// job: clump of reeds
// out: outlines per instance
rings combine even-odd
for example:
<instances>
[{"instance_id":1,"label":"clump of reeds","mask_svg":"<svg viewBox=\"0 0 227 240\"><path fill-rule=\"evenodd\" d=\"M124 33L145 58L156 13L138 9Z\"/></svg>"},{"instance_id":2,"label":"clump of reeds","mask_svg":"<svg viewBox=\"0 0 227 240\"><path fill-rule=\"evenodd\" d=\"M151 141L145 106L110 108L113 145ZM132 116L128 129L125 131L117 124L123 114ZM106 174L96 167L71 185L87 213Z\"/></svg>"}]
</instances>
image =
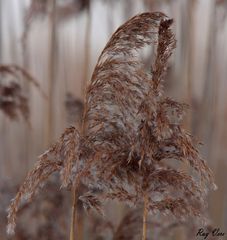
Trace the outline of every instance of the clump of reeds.
<instances>
[{"instance_id":1,"label":"clump of reeds","mask_svg":"<svg viewBox=\"0 0 227 240\"><path fill-rule=\"evenodd\" d=\"M0 108L10 119L14 119L14 120L18 119L20 113L27 122L29 119L30 110L29 112L28 100L26 96L23 92L21 85L18 83L18 79L22 78L30 82L42 92L38 83L37 82L27 71L20 67L16 65L0 65L0 78L1 76L0 83ZM8 81L3 81L3 78L7 75L13 78ZM42 94L45 96L44 92Z\"/></svg>"},{"instance_id":2,"label":"clump of reeds","mask_svg":"<svg viewBox=\"0 0 227 240\"><path fill-rule=\"evenodd\" d=\"M120 27L113 35L107 44L99 58L87 90L82 127L79 131L72 127L66 129L59 141L41 156L35 167L28 175L10 206L9 211L9 233L14 230L16 214L22 200L31 200L39 188L53 172L60 172L63 186L71 186L74 193L74 211L78 199L83 202L85 208L94 209L102 214L101 201L111 199L126 202L137 207L143 207L143 239L146 239L146 229L147 215L157 212L175 215L179 220L189 216L201 216L208 190L214 187L213 177L210 169L200 155L190 136L181 126L181 122L186 105L177 102L165 96L163 89L163 78L168 65L168 60L176 44L174 36L171 30L172 20L162 13L145 13L135 16ZM139 57L140 50L147 45L153 45L155 49L155 56L150 71L146 71ZM78 189L82 182L87 188L89 193L79 197ZM180 162L187 164L190 171L184 172L178 167ZM72 231L71 240L74 232Z\"/></svg>"}]
</instances>

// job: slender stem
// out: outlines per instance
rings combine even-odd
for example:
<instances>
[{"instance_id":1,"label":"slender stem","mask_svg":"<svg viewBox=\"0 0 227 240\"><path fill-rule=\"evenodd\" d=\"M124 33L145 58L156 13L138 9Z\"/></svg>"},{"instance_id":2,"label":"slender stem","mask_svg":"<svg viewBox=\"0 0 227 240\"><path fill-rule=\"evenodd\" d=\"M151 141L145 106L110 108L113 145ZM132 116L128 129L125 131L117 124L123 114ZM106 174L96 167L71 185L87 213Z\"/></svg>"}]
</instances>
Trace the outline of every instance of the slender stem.
<instances>
[{"instance_id":1,"label":"slender stem","mask_svg":"<svg viewBox=\"0 0 227 240\"><path fill-rule=\"evenodd\" d=\"M83 231L84 229L84 222L83 213L81 210L80 213L78 217L78 221L77 226L78 231L77 232L78 240L80 240L84 239Z\"/></svg>"},{"instance_id":2,"label":"slender stem","mask_svg":"<svg viewBox=\"0 0 227 240\"><path fill-rule=\"evenodd\" d=\"M75 232L76 220L76 216L77 200L77 195L76 190L73 186L72 191L73 198L72 211L71 221L70 234L70 240L74 240L75 238Z\"/></svg>"},{"instance_id":3,"label":"slender stem","mask_svg":"<svg viewBox=\"0 0 227 240\"><path fill-rule=\"evenodd\" d=\"M143 227L142 240L146 240L147 232L147 213L148 215L147 206L148 200L146 194L144 197L144 204L143 219Z\"/></svg>"},{"instance_id":4,"label":"slender stem","mask_svg":"<svg viewBox=\"0 0 227 240\"><path fill-rule=\"evenodd\" d=\"M88 5L87 8L87 20L85 30L85 43L84 60L84 73L82 85L82 91L83 97L85 96L87 84L89 80L89 75L90 57L90 52L91 48L90 44L91 36L91 18L90 5Z\"/></svg>"},{"instance_id":5,"label":"slender stem","mask_svg":"<svg viewBox=\"0 0 227 240\"><path fill-rule=\"evenodd\" d=\"M89 63L90 59L90 39L91 25L90 6L91 5L88 5L87 10L87 20L85 36L85 50L84 69L84 77L82 85L82 93L86 102L86 88L88 80ZM77 191L74 187L72 190L73 197L72 212L71 224L70 233L70 240L74 240L75 238L75 228L77 225L78 239L78 240L82 239L83 233L82 235L83 229L83 218L81 217L79 222L78 223L76 214L77 204ZM84 122L82 125L82 133L84 133ZM86 109L86 105L85 103L85 107ZM84 112L86 112L85 109Z\"/></svg>"},{"instance_id":6,"label":"slender stem","mask_svg":"<svg viewBox=\"0 0 227 240\"><path fill-rule=\"evenodd\" d=\"M56 0L49 0L49 4L51 11L49 16L49 20L50 34L49 39L50 49L48 63L48 94L49 100L47 106L47 121L46 132L46 136L45 141L46 139L46 145L49 145L51 141L53 136L54 124L53 110L54 96L54 92L55 84L54 84L56 65L56 47L57 41L56 28L57 30L56 21Z\"/></svg>"}]
</instances>

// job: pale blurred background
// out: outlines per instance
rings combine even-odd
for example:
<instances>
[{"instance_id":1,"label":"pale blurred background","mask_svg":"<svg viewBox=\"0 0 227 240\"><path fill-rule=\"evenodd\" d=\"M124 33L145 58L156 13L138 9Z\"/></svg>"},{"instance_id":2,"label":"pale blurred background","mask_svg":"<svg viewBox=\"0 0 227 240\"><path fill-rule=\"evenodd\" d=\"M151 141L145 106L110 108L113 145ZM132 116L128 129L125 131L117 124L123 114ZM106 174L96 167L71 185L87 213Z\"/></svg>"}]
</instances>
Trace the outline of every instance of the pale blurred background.
<instances>
[{"instance_id":1,"label":"pale blurred background","mask_svg":"<svg viewBox=\"0 0 227 240\"><path fill-rule=\"evenodd\" d=\"M22 79L17 80L22 84L25 94L29 97L30 115L31 126L21 119L17 121L12 121L0 111L0 181L11 181L18 184L24 178L27 171L31 169L38 156L63 132L64 128L73 123L69 118L69 108L66 103L68 92L80 103L79 100L83 101L85 87L90 78L98 57L109 38L116 29L128 19L136 14L146 11L161 11L174 19L174 29L177 41L177 47L171 60L165 84L168 95L178 100L188 103L191 107L187 114L185 126L190 132L204 144L200 148L203 156L208 162L214 173L218 189L210 198L209 212L214 226L219 227L227 233L227 186L226 182L227 170L227 0L102 0L35 0L31 1L27 0L0 0L0 64L16 64L24 68L38 81L48 97L46 100L35 87Z\"/></svg>"}]
</instances>

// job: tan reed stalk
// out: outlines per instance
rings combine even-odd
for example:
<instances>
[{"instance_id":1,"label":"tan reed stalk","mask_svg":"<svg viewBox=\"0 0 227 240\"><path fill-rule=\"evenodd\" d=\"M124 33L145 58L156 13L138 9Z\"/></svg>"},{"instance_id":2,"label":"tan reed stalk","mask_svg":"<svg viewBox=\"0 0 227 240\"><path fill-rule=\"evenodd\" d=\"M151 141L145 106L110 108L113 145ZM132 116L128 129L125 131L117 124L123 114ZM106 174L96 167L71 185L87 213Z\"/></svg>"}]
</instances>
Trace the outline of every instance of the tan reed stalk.
<instances>
[{"instance_id":1,"label":"tan reed stalk","mask_svg":"<svg viewBox=\"0 0 227 240\"><path fill-rule=\"evenodd\" d=\"M77 197L78 193L77 195L78 188L75 186L73 186L72 189L72 208L71 215L70 232L70 240L75 240L76 230L77 232L78 240L82 240L83 239L83 219L81 219L82 221L78 221L77 214L77 201L78 201ZM84 128L85 127L82 127L82 133Z\"/></svg>"},{"instance_id":2,"label":"tan reed stalk","mask_svg":"<svg viewBox=\"0 0 227 240\"><path fill-rule=\"evenodd\" d=\"M49 145L53 136L53 106L54 98L53 94L55 70L55 66L56 62L55 59L56 55L55 55L56 35L56 0L49 0L49 3L51 11L49 16L50 32L50 38L49 36L50 41L49 44L50 44L49 61L48 66L49 64L48 81L48 94L49 100L47 104L47 117L46 136L45 141L46 145Z\"/></svg>"},{"instance_id":3,"label":"tan reed stalk","mask_svg":"<svg viewBox=\"0 0 227 240\"><path fill-rule=\"evenodd\" d=\"M21 42L22 53L23 61L23 68L26 69L26 67L29 71L30 64L29 60L28 45L29 28L29 24L26 23L25 18L24 21L24 25L23 34ZM26 173L29 169L29 164L31 140L31 133L29 128L26 128L25 130L24 139L24 143L25 141L27 148L26 146L24 161L24 165L23 163L25 170ZM31 95L31 91L29 83L26 83L25 89L28 94L29 99Z\"/></svg>"},{"instance_id":4,"label":"tan reed stalk","mask_svg":"<svg viewBox=\"0 0 227 240\"><path fill-rule=\"evenodd\" d=\"M193 90L193 68L195 43L194 39L195 29L195 25L194 21L195 17L195 2L194 0L192 1L187 2L185 11L188 11L188 32L189 36L188 40L187 49L188 65L186 74L187 82L187 98L186 100L190 106L192 106ZM187 128L188 126L189 131L191 131L193 126L192 125L192 117L191 110L187 115L186 122Z\"/></svg>"},{"instance_id":5,"label":"tan reed stalk","mask_svg":"<svg viewBox=\"0 0 227 240\"><path fill-rule=\"evenodd\" d=\"M210 164L215 157L211 155L213 151L214 142L212 141L215 128L215 119L217 107L215 105L217 96L218 78L215 74L216 73L215 69L217 62L216 53L215 55L216 47L215 49L216 43L216 39L218 27L217 28L218 24L216 20L216 12L214 6L211 9L209 20L210 20L209 25L209 31L207 41L207 47L206 60L204 69L205 73L204 79L204 83L202 91L202 97L198 114L199 123L195 127L195 132L198 132L198 136L204 140L205 146L204 146L207 159ZM203 119L206 118L207 120L205 125Z\"/></svg>"},{"instance_id":6,"label":"tan reed stalk","mask_svg":"<svg viewBox=\"0 0 227 240\"><path fill-rule=\"evenodd\" d=\"M225 169L221 155L217 154L216 151L221 151L220 142L226 143L225 134L222 130L222 136L219 141L215 137L215 136L219 130L217 129L224 129L223 125L216 120L220 117L220 112L218 112L218 106L217 102L218 98L218 94L217 89L219 89L220 73L217 74L217 71L219 63L219 59L216 54L217 48L217 41L218 31L220 28L220 23L217 19L217 10L214 6L215 3L212 3L209 19L209 31L207 39L207 44L206 61L204 64L204 72L205 70L204 82L202 92L202 98L199 106L198 113L198 119L199 123L196 127L195 131L198 132L198 136L202 139L204 139L204 143L203 150L205 156L214 169L215 174L217 177L217 182L221 183L224 176ZM209 199L210 209L210 213L213 221L217 224L221 224L220 220L220 216L225 213L221 207L222 205L224 209L225 197L226 193L221 191L220 191ZM222 118L225 122L226 120L224 113ZM206 123L204 124L204 119L206 119ZM217 207L217 202L219 203Z\"/></svg>"},{"instance_id":7,"label":"tan reed stalk","mask_svg":"<svg viewBox=\"0 0 227 240\"><path fill-rule=\"evenodd\" d=\"M70 240L74 240L75 238L75 228L77 221L76 211L77 205L77 197L76 190L73 186L72 195L73 202L72 207L71 223L70 230Z\"/></svg>"},{"instance_id":8,"label":"tan reed stalk","mask_svg":"<svg viewBox=\"0 0 227 240\"><path fill-rule=\"evenodd\" d=\"M90 49L91 29L91 19L90 4L89 2L86 11L87 9L87 18L85 32L85 42L84 61L84 71L82 85L82 95L86 100L86 92L89 74L90 56ZM83 219L81 219L82 221L77 221L75 220L76 216L77 202L77 191L74 187L73 190L73 197L72 212L71 227L70 232L70 240L74 240L74 236L71 236L71 234L74 234L75 236L75 229L77 226L78 234L78 240L79 240L83 239Z\"/></svg>"},{"instance_id":9,"label":"tan reed stalk","mask_svg":"<svg viewBox=\"0 0 227 240\"><path fill-rule=\"evenodd\" d=\"M1 63L3 55L2 52L3 39L1 38L0 38L0 65ZM2 1L0 1L0 22L2 22L2 15L3 5ZM3 27L1 23L0 25L0 32L1 36L3 32Z\"/></svg>"},{"instance_id":10,"label":"tan reed stalk","mask_svg":"<svg viewBox=\"0 0 227 240\"><path fill-rule=\"evenodd\" d=\"M186 67L185 65L183 76L185 76L186 84L186 89L187 89L186 93L186 97L185 101L189 104L189 106L193 107L193 66L195 51L195 42L194 38L195 30L195 24L194 20L195 16L195 1L193 0L194 1L189 1L184 3L183 5L183 9L181 17L184 18L185 14L188 16L188 19L184 25L184 29L188 29L188 39L186 43L186 54L187 58L186 63ZM193 118L192 113L193 109L191 109L191 110L187 112L187 116L185 118L184 125L190 132L193 131ZM180 164L180 168L187 174L190 170L190 166L187 162L183 162ZM177 229L175 234L174 235L176 239L182 239L182 233L179 228Z\"/></svg>"},{"instance_id":11,"label":"tan reed stalk","mask_svg":"<svg viewBox=\"0 0 227 240\"><path fill-rule=\"evenodd\" d=\"M82 85L82 96L85 97L85 93L87 88L88 78L89 80L89 74L90 58L90 54L91 46L90 48L91 32L91 16L90 3L89 3L86 10L87 12L87 18L85 30L85 46L84 53L84 69Z\"/></svg>"},{"instance_id":12,"label":"tan reed stalk","mask_svg":"<svg viewBox=\"0 0 227 240\"><path fill-rule=\"evenodd\" d=\"M148 202L147 195L145 195L144 198L144 202L143 217L143 229L142 236L142 240L146 240L147 232L147 217L148 213L147 206Z\"/></svg>"},{"instance_id":13,"label":"tan reed stalk","mask_svg":"<svg viewBox=\"0 0 227 240\"><path fill-rule=\"evenodd\" d=\"M77 236L78 238L76 239L80 240L83 240L84 238L84 231L83 233L84 227L84 217L83 213L82 213L78 215L77 219L78 223L77 222L78 228L78 232Z\"/></svg>"},{"instance_id":14,"label":"tan reed stalk","mask_svg":"<svg viewBox=\"0 0 227 240\"><path fill-rule=\"evenodd\" d=\"M111 36L113 32L114 26L114 19L113 8L114 2L112 1L108 1L107 15L108 13L107 20L108 32L108 36Z\"/></svg>"}]
</instances>

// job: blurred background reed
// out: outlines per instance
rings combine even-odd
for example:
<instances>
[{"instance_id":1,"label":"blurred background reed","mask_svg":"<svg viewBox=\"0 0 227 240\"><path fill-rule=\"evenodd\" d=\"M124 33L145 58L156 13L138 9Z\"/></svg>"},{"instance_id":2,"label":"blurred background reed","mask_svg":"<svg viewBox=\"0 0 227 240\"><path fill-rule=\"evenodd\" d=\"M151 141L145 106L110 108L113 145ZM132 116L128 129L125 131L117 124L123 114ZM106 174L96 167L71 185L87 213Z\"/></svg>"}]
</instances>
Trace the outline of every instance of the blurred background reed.
<instances>
[{"instance_id":1,"label":"blurred background reed","mask_svg":"<svg viewBox=\"0 0 227 240\"><path fill-rule=\"evenodd\" d=\"M79 124L83 107L84 90L90 78L98 57L112 33L125 21L136 14L146 11L161 11L173 18L177 42L177 47L172 58L165 85L168 95L190 105L184 125L198 139L204 144L200 148L203 156L208 162L214 173L218 190L211 195L209 201L209 212L213 226L220 228L227 233L227 187L226 183L227 163L227 94L227 0L87 0L0 0L0 65L17 65L23 68L37 81L47 97L44 97L34 85L24 80L22 75L17 79L13 76L0 73L0 81L5 82L14 80L22 86L23 92L28 99L30 111L29 123L20 118L16 121L10 119L4 112L0 110L0 185L6 187L0 194L0 199L13 196L14 191L12 186L17 186L34 164L37 158L53 141L57 139L66 127L71 124ZM118 222L123 213L122 205L115 211L110 207L109 211L113 216L113 221ZM149 67L151 53L147 52L145 60ZM8 201L0 201L1 208L6 208ZM0 229L0 239L6 239L2 229ZM178 235L177 239L185 239Z\"/></svg>"}]
</instances>

